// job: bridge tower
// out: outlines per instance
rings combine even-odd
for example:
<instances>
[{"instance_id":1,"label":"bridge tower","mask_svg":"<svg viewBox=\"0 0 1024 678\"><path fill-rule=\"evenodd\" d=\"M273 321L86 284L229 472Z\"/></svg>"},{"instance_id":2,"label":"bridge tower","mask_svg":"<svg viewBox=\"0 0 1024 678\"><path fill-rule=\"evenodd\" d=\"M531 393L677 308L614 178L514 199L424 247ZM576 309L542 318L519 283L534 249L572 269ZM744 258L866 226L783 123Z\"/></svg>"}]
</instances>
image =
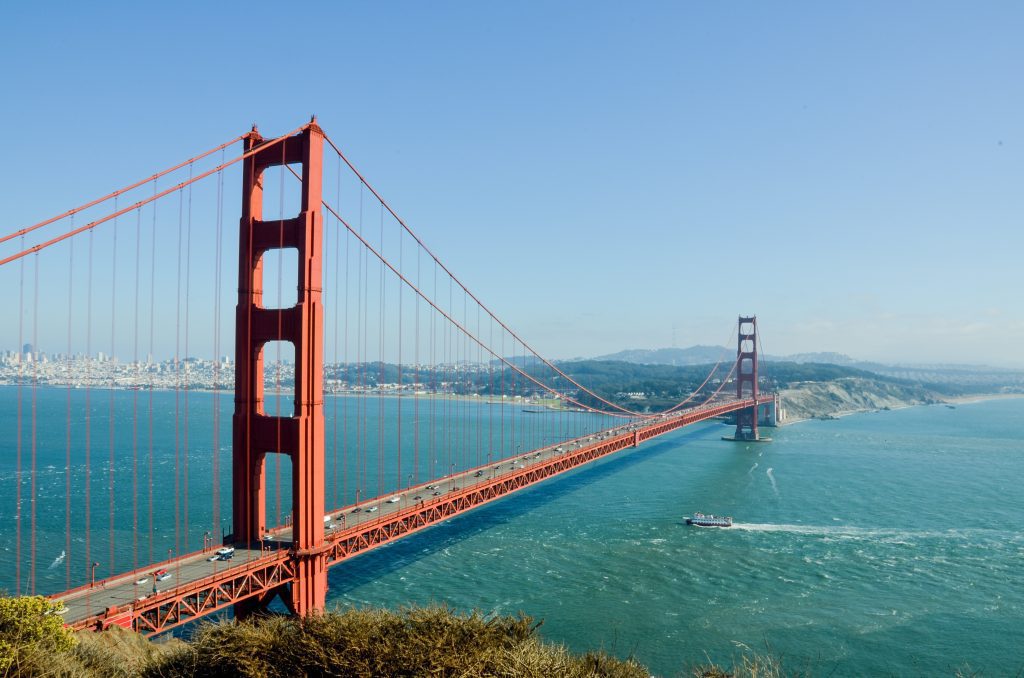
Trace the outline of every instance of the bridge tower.
<instances>
[{"instance_id":1,"label":"bridge tower","mask_svg":"<svg viewBox=\"0 0 1024 678\"><path fill-rule=\"evenodd\" d=\"M758 396L758 378L757 325L756 316L740 316L738 320L737 368L736 384L737 388L736 396L740 399L752 398L756 403ZM737 411L734 439L738 441L759 441L758 422L758 407L755 403L754 407Z\"/></svg>"},{"instance_id":2,"label":"bridge tower","mask_svg":"<svg viewBox=\"0 0 1024 678\"><path fill-rule=\"evenodd\" d=\"M314 120L299 133L261 151L265 141L254 128L243 140L248 155L243 162L242 215L240 220L238 301L236 309L236 370L232 468L233 543L257 545L268 528L265 514L267 454L288 454L292 463L292 514L294 579L291 584L258 599L251 599L235 607L241 617L264 607L277 593L294 614L305 615L324 606L327 584L324 545L324 427L323 394L322 215L321 211L323 132ZM269 416L264 409L263 347L270 341L288 341L294 346L295 368L294 410L291 416ZM301 164L301 207L298 215L287 219L263 220L263 173L269 167ZM263 256L280 248L297 249L297 302L292 308L272 309L263 306Z\"/></svg>"}]
</instances>

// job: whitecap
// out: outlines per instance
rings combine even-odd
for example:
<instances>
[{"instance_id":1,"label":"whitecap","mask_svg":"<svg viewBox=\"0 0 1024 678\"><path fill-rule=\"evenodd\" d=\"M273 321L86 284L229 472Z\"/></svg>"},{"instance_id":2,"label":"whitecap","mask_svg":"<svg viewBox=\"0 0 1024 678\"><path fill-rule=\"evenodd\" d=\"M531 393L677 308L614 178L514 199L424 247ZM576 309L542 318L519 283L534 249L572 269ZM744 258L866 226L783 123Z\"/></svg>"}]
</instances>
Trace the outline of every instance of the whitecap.
<instances>
[{"instance_id":1,"label":"whitecap","mask_svg":"<svg viewBox=\"0 0 1024 678\"><path fill-rule=\"evenodd\" d=\"M65 551L62 550L61 554L55 558L51 564L48 569L54 569L62 563L65 559L66 555Z\"/></svg>"}]
</instances>

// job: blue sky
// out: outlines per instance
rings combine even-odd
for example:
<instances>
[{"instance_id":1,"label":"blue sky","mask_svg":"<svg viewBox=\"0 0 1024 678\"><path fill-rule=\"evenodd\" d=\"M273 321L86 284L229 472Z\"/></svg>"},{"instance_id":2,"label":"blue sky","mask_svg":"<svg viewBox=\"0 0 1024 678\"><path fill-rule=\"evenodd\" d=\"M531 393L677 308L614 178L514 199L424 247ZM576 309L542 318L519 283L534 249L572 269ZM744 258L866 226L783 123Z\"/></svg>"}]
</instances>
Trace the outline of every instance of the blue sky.
<instances>
[{"instance_id":1,"label":"blue sky","mask_svg":"<svg viewBox=\"0 0 1024 678\"><path fill-rule=\"evenodd\" d=\"M704 2L420 3L182 3L21 3L3 8L0 83L7 162L0 163L0 191L7 233L151 173L241 133L254 121L269 135L296 128L312 113L405 219L478 296L547 357L591 356L631 348L724 343L737 314L757 313L765 350L777 354L820 350L885 361L982 363L1023 366L1024 290L1024 5L1014 2L708 3Z\"/></svg>"}]
</instances>

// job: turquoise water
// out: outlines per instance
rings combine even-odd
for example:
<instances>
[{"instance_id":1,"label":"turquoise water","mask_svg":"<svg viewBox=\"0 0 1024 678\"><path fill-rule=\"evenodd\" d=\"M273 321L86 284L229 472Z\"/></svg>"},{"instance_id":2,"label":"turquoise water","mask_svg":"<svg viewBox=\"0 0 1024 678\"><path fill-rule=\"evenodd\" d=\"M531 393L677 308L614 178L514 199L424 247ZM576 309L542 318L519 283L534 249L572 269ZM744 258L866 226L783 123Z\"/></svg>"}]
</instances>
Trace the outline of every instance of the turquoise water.
<instances>
[{"instance_id":1,"label":"turquoise water","mask_svg":"<svg viewBox=\"0 0 1024 678\"><path fill-rule=\"evenodd\" d=\"M966 664L989 675L1017 674L1024 665L1024 399L916 409L850 416L837 421L812 421L772 431L773 443L747 446L720 442L723 427L712 423L684 431L577 472L331 570L330 602L344 606L445 602L457 608L512 613L522 610L544 621L543 636L578 650L602 647L622 657L632 653L657 675L672 675L706 658L729 662L748 648L780 655L790 669L809 669L817 675L949 675ZM728 530L682 526L681 515L697 510L733 515L739 525Z\"/></svg>"},{"instance_id":2,"label":"turquoise water","mask_svg":"<svg viewBox=\"0 0 1024 678\"><path fill-rule=\"evenodd\" d=\"M949 675L966 664L989 675L1017 674L1024 665L1024 399L856 415L836 421L813 421L770 431L774 443L748 446L719 441L724 426L708 422L611 457L331 569L329 602L341 606L444 602L458 609L527 614L544 620L542 635L578 651L601 647L620 656L634 655L657 675L674 675L692 663L736 659L747 647L780 655L787 666L821 675ZM215 531L211 450L218 449L221 516L227 518L231 396L220 396L220 431L213 436L213 394L189 394L189 445L184 444L182 395L154 393L154 537L149 542L145 493L140 497L142 533L136 543L132 533L132 458L138 453L140 479L148 472L148 430L146 413L148 392L114 392L115 516L112 532L109 517L110 392L93 391L90 439L93 540L89 557L101 562L97 577L110 568L109 539L114 539L113 569L130 569L134 558L200 548L203 531ZM377 463L379 417L391 422L398 405L394 399L328 400L328 490L351 502L358 485L366 497L396 486L409 472L425 475L449 465L470 466L486 456L487 422L502 408L472 403L441 403L463 423L449 430L450 453L435 429L435 456L429 456L430 409L403 410L403 471ZM37 390L37 591L51 591L86 580L85 544L75 535L70 557L54 564L65 545L66 389ZM598 427L601 420L530 414L508 407L504 414L518 426L516 440L498 435L493 447L513 455L519 445ZM15 510L16 388L1 388L0 393L0 522L13 526ZM77 422L72 428L72 524L76 531L84 525L84 431ZM189 456L190 526L174 529L176 434L179 464ZM0 588L14 590L15 531L9 526L0 533ZM738 525L728 530L682 526L681 515L698 510L733 515ZM333 473L333 420L352 449L362 449ZM29 459L28 390L23 390L23 465ZM27 537L22 535L22 589L30 571ZM421 421L418 466L408 456L416 446L410 424ZM27 476L23 474L22 524L28 519ZM282 504L287 505L287 466L282 465ZM84 394L72 392L72 409L84 408ZM184 504L184 475L178 472L178 503Z\"/></svg>"},{"instance_id":3,"label":"turquoise water","mask_svg":"<svg viewBox=\"0 0 1024 678\"><path fill-rule=\"evenodd\" d=\"M0 386L0 517L1 591L52 593L89 582L91 563L97 563L97 580L202 548L205 534L218 538L231 529L231 453L233 394L55 388ZM328 509L395 494L405 487L500 460L564 439L593 433L623 420L597 415L564 412L528 413L517 403L491 404L484 399L433 398L401 399L370 394L363 396L328 396L325 401L325 496ZM288 524L291 501L291 476L288 456L270 454L266 460L267 484L266 515L270 526ZM291 396L268 394L266 408L269 413L291 409ZM33 511L36 524L36 550L33 567L31 527Z\"/></svg>"}]
</instances>

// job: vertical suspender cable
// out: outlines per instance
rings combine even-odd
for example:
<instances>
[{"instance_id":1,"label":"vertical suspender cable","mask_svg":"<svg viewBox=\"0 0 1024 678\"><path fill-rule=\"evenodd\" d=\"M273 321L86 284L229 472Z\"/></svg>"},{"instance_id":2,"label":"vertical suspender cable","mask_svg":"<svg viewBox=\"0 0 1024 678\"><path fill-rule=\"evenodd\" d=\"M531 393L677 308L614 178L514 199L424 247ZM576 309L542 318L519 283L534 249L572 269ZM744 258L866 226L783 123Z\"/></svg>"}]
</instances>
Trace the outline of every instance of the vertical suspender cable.
<instances>
[{"instance_id":1,"label":"vertical suspender cable","mask_svg":"<svg viewBox=\"0 0 1024 678\"><path fill-rule=\"evenodd\" d=\"M398 359L396 408L398 413L397 430L397 480L400 489L403 485L402 464L402 381L403 305L403 286L399 280L397 284L398 298ZM399 254L399 269L404 272L403 258L404 252L402 235L400 230L398 234Z\"/></svg>"},{"instance_id":2,"label":"vertical suspender cable","mask_svg":"<svg viewBox=\"0 0 1024 678\"><path fill-rule=\"evenodd\" d=\"M514 455L518 454L517 439L517 422L519 418L517 415L515 404L515 398L518 394L517 383L517 373L514 369L511 373L511 387L510 396L513 406L511 414L510 425L511 438L510 445L510 453ZM512 344L512 349L511 364L515 367L517 354L516 347L516 341L513 337Z\"/></svg>"},{"instance_id":3,"label":"vertical suspender cable","mask_svg":"<svg viewBox=\"0 0 1024 678\"><path fill-rule=\"evenodd\" d=\"M183 422L182 469L183 483L183 540L182 544L183 552L190 551L189 490L189 435L190 431L189 384L190 305L191 271L191 245L193 185L191 181L193 174L193 165L189 163L189 176L190 182L188 188L185 251L185 294L184 298L185 308L183 369L183 403L184 407Z\"/></svg>"},{"instance_id":4,"label":"vertical suspender cable","mask_svg":"<svg viewBox=\"0 0 1024 678\"><path fill-rule=\"evenodd\" d=\"M500 456L503 460L506 455L506 449L505 442L506 438L505 427L505 375L506 369L503 363L498 366L501 370L500 377L500 386L499 390L501 394L501 402L500 425L499 427L501 435ZM505 359L505 340L506 332L502 328L501 335L501 357Z\"/></svg>"},{"instance_id":5,"label":"vertical suspender cable","mask_svg":"<svg viewBox=\"0 0 1024 678\"><path fill-rule=\"evenodd\" d=\"M88 231L88 256L86 330L85 415L85 472L84 476L85 502L85 554L84 552L86 569L92 568L91 545L91 471L90 467L91 447L91 366L92 362L91 343L92 309L93 245L93 231L91 227Z\"/></svg>"},{"instance_id":6,"label":"vertical suspender cable","mask_svg":"<svg viewBox=\"0 0 1024 678\"><path fill-rule=\"evenodd\" d=\"M65 583L66 590L71 588L71 564L72 560L71 537L71 421L72 395L72 330L73 298L74 282L73 278L74 262L74 237L69 242L68 277L68 312L67 335L66 378L67 379L65 467L64 471L65 479ZM74 216L71 220L72 229L74 226Z\"/></svg>"},{"instance_id":7,"label":"vertical suspender cable","mask_svg":"<svg viewBox=\"0 0 1024 678\"><path fill-rule=\"evenodd\" d=\"M477 418L477 465L479 466L482 462L483 453L482 434L482 417L483 411L478 400L476 404ZM483 351L481 346L478 346L477 355L477 360L478 370L483 369ZM477 304L477 335L482 336L480 308ZM482 382L475 386L475 392L478 393L482 390ZM482 379L479 372L476 372L478 379Z\"/></svg>"},{"instance_id":8,"label":"vertical suspender cable","mask_svg":"<svg viewBox=\"0 0 1024 678\"><path fill-rule=\"evenodd\" d=\"M468 368L470 358L469 354L468 333L456 333L461 339L462 360L460 364L463 366L460 382L464 385L459 389L465 392L461 394L461 402L463 434L463 457L462 464L464 469L472 466L472 420L469 405L469 373ZM463 293L464 300L463 307L463 326L468 328L468 306L466 294Z\"/></svg>"},{"instance_id":9,"label":"vertical suspender cable","mask_svg":"<svg viewBox=\"0 0 1024 678\"><path fill-rule=\"evenodd\" d=\"M357 278L356 319L355 327L356 341L357 380L359 396L356 405L356 490L357 504L360 494L365 492L366 487L364 425L365 392L364 388L364 358L363 307L365 299L364 284L364 248L358 248L356 254L358 259ZM360 186L359 207L359 233L362 234L363 218L363 199L362 186Z\"/></svg>"},{"instance_id":10,"label":"vertical suspender cable","mask_svg":"<svg viewBox=\"0 0 1024 678\"><path fill-rule=\"evenodd\" d=\"M492 461L491 455L494 451L493 432L493 404L487 406L488 420L488 461ZM495 397L494 384L494 370L495 360L489 360L488 369L488 398L492 404ZM493 319L489 319L489 334L488 345L493 349L494 345L493 334Z\"/></svg>"},{"instance_id":11,"label":"vertical suspender cable","mask_svg":"<svg viewBox=\"0 0 1024 678\"><path fill-rule=\"evenodd\" d=\"M22 555L21 551L22 537L22 504L21 500L22 478L23 424L22 420L24 364L27 358L27 353L24 349L24 258L19 263L19 299L18 322L18 349L19 354L18 367L17 408L15 492L16 535L15 558L15 589L16 595L21 595L21 577ZM24 234L21 246L24 250Z\"/></svg>"},{"instance_id":12,"label":"vertical suspender cable","mask_svg":"<svg viewBox=\"0 0 1024 678\"><path fill-rule=\"evenodd\" d=\"M148 394L148 452L147 456L148 466L147 488L148 492L148 563L154 563L154 552L155 537L154 522L154 401L155 371L152 363L154 354L155 318L155 284L157 225L157 206L154 200L152 210L152 219L150 257L149 267L150 273L149 332L147 367L149 373ZM158 189L156 178L153 182L153 192L155 197Z\"/></svg>"},{"instance_id":13,"label":"vertical suspender cable","mask_svg":"<svg viewBox=\"0 0 1024 678\"><path fill-rule=\"evenodd\" d=\"M115 432L115 382L116 374L113 369L109 369L110 375L109 396L108 433L109 448L108 469L108 548L109 562L108 573L112 575L116 571L115 548ZM118 218L115 217L112 225L113 233L111 257L111 330L110 353L106 360L115 361L116 352L115 337L116 333L117 285L117 234ZM118 199L116 196L114 205L115 213L118 209Z\"/></svg>"},{"instance_id":14,"label":"vertical suspender cable","mask_svg":"<svg viewBox=\"0 0 1024 678\"><path fill-rule=\"evenodd\" d=\"M451 321L443 323L444 332L443 340L444 374L444 405L443 414L445 426L443 442L445 450L445 462L444 471L449 477L453 470L452 461L452 442L451 387L452 377L451 373L452 361L452 332ZM452 312L452 285L449 277L449 302L447 308L450 316Z\"/></svg>"},{"instance_id":15,"label":"vertical suspender cable","mask_svg":"<svg viewBox=\"0 0 1024 678\"><path fill-rule=\"evenodd\" d=\"M34 595L36 588L37 511L37 404L39 352L38 343L38 322L39 258L38 252L34 255L33 314L32 347L34 352L33 359L33 378L31 408L31 437L30 470L31 483L30 488L31 534L30 557L30 593Z\"/></svg>"},{"instance_id":16,"label":"vertical suspender cable","mask_svg":"<svg viewBox=\"0 0 1024 678\"><path fill-rule=\"evenodd\" d=\"M369 313L370 293L369 272L370 262L368 253L364 251L363 255L365 259L363 270L364 279L363 284L363 316L360 321L363 334L363 347L364 381L367 389L364 391L363 406L364 468L363 474L366 492L369 492L369 469L370 448L369 425L369 404L368 394L370 381L369 366L370 355L369 340L370 312Z\"/></svg>"},{"instance_id":17,"label":"vertical suspender cable","mask_svg":"<svg viewBox=\"0 0 1024 678\"><path fill-rule=\"evenodd\" d=\"M438 391L438 364L436 358L436 326L437 312L430 312L430 358L432 389L431 387L430 413L428 473L431 479L437 478L436 463L437 459L436 452L436 415ZM437 299L437 265L435 261L433 278L434 288L433 298Z\"/></svg>"},{"instance_id":18,"label":"vertical suspender cable","mask_svg":"<svg viewBox=\"0 0 1024 678\"><path fill-rule=\"evenodd\" d=\"M469 370L470 362L470 348L467 333L462 332L458 334L461 339L462 361L463 370L461 375L460 386L463 417L463 448L464 452L463 461L463 469L473 467L473 420L468 397L472 390L471 374ZM468 328L468 305L465 294L463 294L464 299L463 308L463 326Z\"/></svg>"},{"instance_id":19,"label":"vertical suspender cable","mask_svg":"<svg viewBox=\"0 0 1024 678\"><path fill-rule=\"evenodd\" d=\"M368 490L369 486L367 468L369 458L368 409L369 405L367 401L368 380L367 374L369 357L368 335L369 329L369 254L363 249L362 254L364 261L362 265L362 274L363 278L362 285L363 297L361 301L363 312L360 322L360 326L362 334L362 356L363 374L362 381L367 387L362 393L362 406L363 420L361 425L363 438L362 446L363 464L362 474L364 491ZM360 229L362 232L362 200L361 198L360 221Z\"/></svg>"},{"instance_id":20,"label":"vertical suspender cable","mask_svg":"<svg viewBox=\"0 0 1024 678\"><path fill-rule=\"evenodd\" d=\"M419 350L420 342L420 328L419 295L414 295L415 303L414 312L415 316L414 327L414 350L415 380L413 404L414 408L413 417L413 479L415 483L419 482L420 463L419 454L420 437L419 432L419 397L416 392L421 391L419 387L422 380L422 369ZM416 253L416 283L419 288L421 279L420 260L420 250L417 246Z\"/></svg>"},{"instance_id":21,"label":"vertical suspender cable","mask_svg":"<svg viewBox=\"0 0 1024 678\"><path fill-rule=\"evenodd\" d=\"M351 292L349 283L351 266L350 257L351 237L346 229L345 234L345 279L343 291L345 296L343 332L343 363L345 367L345 374L346 392L351 393L352 376L351 371L351 362L349 358L349 301ZM348 432L349 422L349 408L350 396L345 394L342 405L342 467L343 471L342 486L342 492L343 502L348 502L348 476L349 464L348 458L349 440Z\"/></svg>"},{"instance_id":22,"label":"vertical suspender cable","mask_svg":"<svg viewBox=\"0 0 1024 678\"><path fill-rule=\"evenodd\" d=\"M133 545L133 562L132 569L138 569L138 393L138 387L141 382L141 371L138 352L139 334L139 304L141 241L141 207L136 211L136 229L134 317L133 330L133 364L135 376L132 394L132 523Z\"/></svg>"},{"instance_id":23,"label":"vertical suspender cable","mask_svg":"<svg viewBox=\"0 0 1024 678\"><path fill-rule=\"evenodd\" d=\"M384 269L382 260L379 264L379 335L378 339L379 347L378 407L377 495L381 496L385 493L384 480L384 384L385 380L384 361L385 314L386 296ZM384 245L383 218L383 205L381 205L380 218L380 245L382 256Z\"/></svg>"},{"instance_id":24,"label":"vertical suspender cable","mask_svg":"<svg viewBox=\"0 0 1024 678\"><path fill-rule=\"evenodd\" d=\"M180 510L180 424L181 368L180 346L181 330L181 293L182 241L184 201L184 194L179 190L177 261L176 307L174 367L175 365L175 434L174 457L175 462L174 501L175 534L174 549L174 554L181 553Z\"/></svg>"},{"instance_id":25,"label":"vertical suspender cable","mask_svg":"<svg viewBox=\"0 0 1024 678\"><path fill-rule=\"evenodd\" d=\"M341 227L336 227L334 238L334 276L332 281L335 289L334 300L333 350L336 385L332 393L333 427L333 482L332 507L337 509L340 505L338 499L338 400L340 396L337 386L340 382L341 361L338 352L338 330L339 326L338 317L340 288L339 281L340 242L342 234ZM336 203L341 210L341 183L340 160L338 158L337 189ZM344 473L344 457L343 459L343 475ZM342 496L344 502L344 486Z\"/></svg>"},{"instance_id":26,"label":"vertical suspender cable","mask_svg":"<svg viewBox=\"0 0 1024 678\"><path fill-rule=\"evenodd\" d=\"M220 454L220 395L221 307L223 260L224 175L222 170L217 175L217 200L215 257L214 274L214 318L213 383L212 480L211 494L212 498L211 525L210 532L211 536L216 536L220 520L220 481L219 476ZM221 150L221 164L223 164L225 152Z\"/></svg>"}]
</instances>

